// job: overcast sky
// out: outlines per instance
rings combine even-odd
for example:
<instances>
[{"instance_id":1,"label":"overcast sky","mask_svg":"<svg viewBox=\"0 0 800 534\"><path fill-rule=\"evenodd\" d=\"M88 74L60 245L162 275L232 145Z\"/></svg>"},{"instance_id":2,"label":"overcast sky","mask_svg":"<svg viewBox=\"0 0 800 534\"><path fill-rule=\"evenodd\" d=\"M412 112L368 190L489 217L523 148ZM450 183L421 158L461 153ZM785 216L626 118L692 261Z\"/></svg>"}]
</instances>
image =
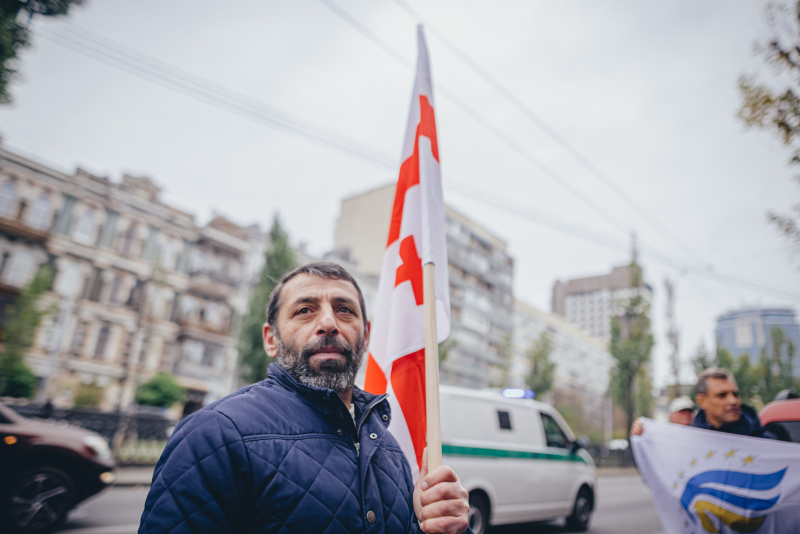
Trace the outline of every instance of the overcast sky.
<instances>
[{"instance_id":1,"label":"overcast sky","mask_svg":"<svg viewBox=\"0 0 800 534\"><path fill-rule=\"evenodd\" d=\"M798 306L800 282L797 265L765 215L767 209L786 210L800 195L791 180L787 151L766 133L747 130L735 116L739 102L736 81L741 74L770 75L753 52L753 43L769 36L761 2L738 1L618 2L566 1L553 2L409 1L430 23L506 87L640 205L666 232L659 231L462 62L428 30L434 89L445 87L496 129L495 134L439 91L435 97L446 202L506 240L515 262L515 296L548 311L553 281L603 273L630 260L630 233L636 230L647 281L655 291L652 314L656 334L655 371L658 384L667 381L664 280L668 276L677 284L676 312L683 357L687 362L702 339L711 347L717 315L742 305ZM67 48L63 37L86 30L374 148L399 159L414 74L318 0L230 2L184 1L91 2L64 22L38 23L33 49L23 54L22 77L13 87L14 105L0 107L0 133L7 145L70 173L77 167L117 180L125 173L148 176L164 188L164 199L206 221L217 212L239 223L268 225L277 209L294 243L305 242L316 255L330 250L340 199L396 180L396 173L195 99ZM411 64L416 58L415 20L391 0L334 0ZM615 247L518 216L521 211L554 215L619 242ZM714 271L785 290L787 294L754 290L681 268L677 264L713 266ZM499 138L498 131L556 173L561 180L606 213L603 217ZM492 205L464 193L464 185L495 195Z\"/></svg>"}]
</instances>

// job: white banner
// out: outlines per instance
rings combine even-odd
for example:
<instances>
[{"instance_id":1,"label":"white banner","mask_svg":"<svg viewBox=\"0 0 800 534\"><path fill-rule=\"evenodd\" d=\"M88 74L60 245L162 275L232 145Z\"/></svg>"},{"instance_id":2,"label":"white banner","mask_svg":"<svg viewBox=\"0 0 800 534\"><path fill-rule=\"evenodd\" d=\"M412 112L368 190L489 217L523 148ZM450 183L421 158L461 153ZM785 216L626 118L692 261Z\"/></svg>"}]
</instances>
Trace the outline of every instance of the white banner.
<instances>
[{"instance_id":1,"label":"white banner","mask_svg":"<svg viewBox=\"0 0 800 534\"><path fill-rule=\"evenodd\" d=\"M644 434L632 438L633 451L641 474L651 491L655 505L666 534L739 533L778 534L800 533L800 445L706 430L643 419Z\"/></svg>"}]
</instances>

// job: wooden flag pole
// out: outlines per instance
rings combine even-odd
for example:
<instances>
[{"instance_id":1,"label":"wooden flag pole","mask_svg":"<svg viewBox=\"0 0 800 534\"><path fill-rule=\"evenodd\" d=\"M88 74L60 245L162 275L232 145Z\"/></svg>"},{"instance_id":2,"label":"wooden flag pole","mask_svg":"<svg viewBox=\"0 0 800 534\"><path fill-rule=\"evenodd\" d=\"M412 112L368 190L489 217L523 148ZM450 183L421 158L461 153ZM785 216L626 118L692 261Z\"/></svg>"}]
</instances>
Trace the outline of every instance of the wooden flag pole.
<instances>
[{"instance_id":1,"label":"wooden flag pole","mask_svg":"<svg viewBox=\"0 0 800 534\"><path fill-rule=\"evenodd\" d=\"M425 327L425 366L426 388L427 436L427 460L429 473L442 465L442 449L441 442L440 419L439 382L439 361L436 316L435 267L434 263L428 263L423 266L424 323Z\"/></svg>"}]
</instances>

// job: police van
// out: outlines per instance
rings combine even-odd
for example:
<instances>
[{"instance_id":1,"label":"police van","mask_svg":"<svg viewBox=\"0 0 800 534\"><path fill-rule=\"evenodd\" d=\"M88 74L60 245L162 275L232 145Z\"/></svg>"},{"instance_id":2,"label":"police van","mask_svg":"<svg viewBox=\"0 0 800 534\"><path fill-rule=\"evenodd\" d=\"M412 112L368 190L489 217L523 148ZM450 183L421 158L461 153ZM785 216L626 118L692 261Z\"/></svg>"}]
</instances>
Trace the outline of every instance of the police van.
<instances>
[{"instance_id":1,"label":"police van","mask_svg":"<svg viewBox=\"0 0 800 534\"><path fill-rule=\"evenodd\" d=\"M582 531L587 529L596 499L596 469L590 456L575 440L575 436L559 413L551 405L532 400L533 392L521 389L491 390L476 390L442 385L440 389L441 427L443 463L452 467L460 477L463 487L469 492L470 510L470 525L475 534L484 534L490 525L497 525L549 520L564 517L569 530Z\"/></svg>"}]
</instances>

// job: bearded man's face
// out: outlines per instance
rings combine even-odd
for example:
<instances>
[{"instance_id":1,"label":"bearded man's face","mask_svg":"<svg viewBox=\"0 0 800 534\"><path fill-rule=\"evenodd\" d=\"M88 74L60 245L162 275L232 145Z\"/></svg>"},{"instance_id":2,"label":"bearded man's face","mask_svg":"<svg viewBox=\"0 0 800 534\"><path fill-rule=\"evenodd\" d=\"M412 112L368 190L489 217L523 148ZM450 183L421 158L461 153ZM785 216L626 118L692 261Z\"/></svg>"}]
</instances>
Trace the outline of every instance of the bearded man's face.
<instances>
[{"instance_id":1,"label":"bearded man's face","mask_svg":"<svg viewBox=\"0 0 800 534\"><path fill-rule=\"evenodd\" d=\"M308 386L331 389L338 393L344 393L353 388L356 376L360 367L364 350L364 341L363 337L354 348L342 338L337 336L329 336L316 338L308 343L300 350L296 347L283 342L279 337L279 348L276 360L287 372L300 382ZM312 363L311 358L319 354L340 354L345 359L334 358L318 359Z\"/></svg>"},{"instance_id":2,"label":"bearded man's face","mask_svg":"<svg viewBox=\"0 0 800 534\"><path fill-rule=\"evenodd\" d=\"M329 388L341 394L352 390L368 339L369 332L363 317L356 288L348 281L324 278L303 273L289 280L282 289L276 327L265 326L264 336L265 348L269 356L276 358L277 362L299 382L310 386Z\"/></svg>"}]
</instances>

